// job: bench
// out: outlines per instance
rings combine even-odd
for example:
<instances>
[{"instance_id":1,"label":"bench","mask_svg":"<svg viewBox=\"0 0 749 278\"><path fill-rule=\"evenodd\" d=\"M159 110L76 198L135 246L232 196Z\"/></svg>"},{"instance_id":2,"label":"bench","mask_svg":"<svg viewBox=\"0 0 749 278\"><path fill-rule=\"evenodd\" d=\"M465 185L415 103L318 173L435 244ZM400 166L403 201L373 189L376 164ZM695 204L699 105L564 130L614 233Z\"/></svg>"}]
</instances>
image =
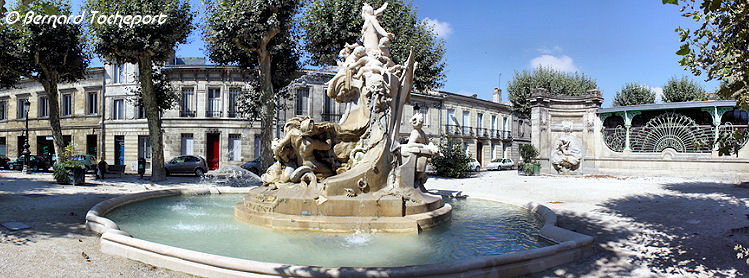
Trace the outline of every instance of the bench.
<instances>
[{"instance_id":1,"label":"bench","mask_svg":"<svg viewBox=\"0 0 749 278\"><path fill-rule=\"evenodd\" d=\"M125 165L107 165L107 169L105 174L104 172L103 175L106 174L119 174L121 178L124 175L125 171Z\"/></svg>"}]
</instances>

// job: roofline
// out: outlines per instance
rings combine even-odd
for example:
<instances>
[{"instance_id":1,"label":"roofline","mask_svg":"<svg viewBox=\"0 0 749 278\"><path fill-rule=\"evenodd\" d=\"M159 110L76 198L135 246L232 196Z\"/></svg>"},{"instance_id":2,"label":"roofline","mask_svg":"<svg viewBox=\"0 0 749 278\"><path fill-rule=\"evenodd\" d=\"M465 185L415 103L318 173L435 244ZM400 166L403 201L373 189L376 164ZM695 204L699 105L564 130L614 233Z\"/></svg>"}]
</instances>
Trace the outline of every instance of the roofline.
<instances>
[{"instance_id":1,"label":"roofline","mask_svg":"<svg viewBox=\"0 0 749 278\"><path fill-rule=\"evenodd\" d=\"M736 107L736 102L732 100L713 100L711 101L704 101L682 102L674 102L654 104L646 104L614 107L608 108L599 108L596 113L609 113L627 111L641 111L654 110L677 109L699 108L704 107Z\"/></svg>"}]
</instances>

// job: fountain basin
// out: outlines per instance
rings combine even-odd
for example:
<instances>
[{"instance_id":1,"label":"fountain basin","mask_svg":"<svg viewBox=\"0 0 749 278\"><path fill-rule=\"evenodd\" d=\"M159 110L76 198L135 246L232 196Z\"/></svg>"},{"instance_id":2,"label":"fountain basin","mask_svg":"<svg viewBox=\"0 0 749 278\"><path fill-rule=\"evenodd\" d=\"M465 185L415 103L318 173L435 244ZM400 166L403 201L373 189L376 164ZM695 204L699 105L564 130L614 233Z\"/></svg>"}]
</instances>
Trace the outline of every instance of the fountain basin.
<instances>
[{"instance_id":1,"label":"fountain basin","mask_svg":"<svg viewBox=\"0 0 749 278\"><path fill-rule=\"evenodd\" d=\"M589 248L593 238L554 227L555 217L551 211L542 206L528 204L527 208L541 221L539 235L559 243L553 245L529 250L457 261L452 261L420 265L388 267L316 267L291 264L261 262L208 254L131 237L110 220L101 216L122 205L147 199L171 196L219 193L216 188L196 190L168 190L140 193L104 201L93 208L87 216L87 226L90 230L102 233L101 246L103 252L122 256L158 266L203 276L288 276L307 277L370 276L410 277L415 276L438 276L462 274L473 275L511 276L539 271L583 256ZM233 188L234 193L246 193L246 189ZM238 240L252 240L253 234L246 237ZM414 237L425 237L423 233ZM222 189L222 193L228 193Z\"/></svg>"}]
</instances>

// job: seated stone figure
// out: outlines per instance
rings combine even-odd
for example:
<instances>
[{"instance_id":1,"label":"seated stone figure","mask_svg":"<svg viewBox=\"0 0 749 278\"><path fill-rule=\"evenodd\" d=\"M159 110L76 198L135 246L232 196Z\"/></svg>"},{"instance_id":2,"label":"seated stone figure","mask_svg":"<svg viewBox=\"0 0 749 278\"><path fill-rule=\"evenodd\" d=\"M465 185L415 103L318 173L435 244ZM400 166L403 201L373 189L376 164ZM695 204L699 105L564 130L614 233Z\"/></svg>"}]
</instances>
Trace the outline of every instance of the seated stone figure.
<instances>
[{"instance_id":1,"label":"seated stone figure","mask_svg":"<svg viewBox=\"0 0 749 278\"><path fill-rule=\"evenodd\" d=\"M273 148L274 157L277 161L262 178L264 183L287 182L291 179L292 173L295 169L304 167L308 168L316 175L322 177L326 177L333 174L331 167L334 162L331 158L332 142L335 127L333 123L315 124L313 120L308 118L294 118L288 121L284 128L285 132L284 137L274 143Z\"/></svg>"},{"instance_id":2,"label":"seated stone figure","mask_svg":"<svg viewBox=\"0 0 749 278\"><path fill-rule=\"evenodd\" d=\"M404 158L404 162L410 156L416 156L416 164L414 178L414 186L426 192L424 185L427 179L426 172L426 166L431 158L439 153L438 147L429 141L425 133L422 129L424 120L422 113L417 113L410 119L413 127L407 143L401 146L401 154Z\"/></svg>"},{"instance_id":3,"label":"seated stone figure","mask_svg":"<svg viewBox=\"0 0 749 278\"><path fill-rule=\"evenodd\" d=\"M568 174L578 169L580 165L582 157L582 153L578 145L575 143L574 138L566 134L558 138L555 143L555 149L553 150L551 159L552 165L558 173Z\"/></svg>"}]
</instances>

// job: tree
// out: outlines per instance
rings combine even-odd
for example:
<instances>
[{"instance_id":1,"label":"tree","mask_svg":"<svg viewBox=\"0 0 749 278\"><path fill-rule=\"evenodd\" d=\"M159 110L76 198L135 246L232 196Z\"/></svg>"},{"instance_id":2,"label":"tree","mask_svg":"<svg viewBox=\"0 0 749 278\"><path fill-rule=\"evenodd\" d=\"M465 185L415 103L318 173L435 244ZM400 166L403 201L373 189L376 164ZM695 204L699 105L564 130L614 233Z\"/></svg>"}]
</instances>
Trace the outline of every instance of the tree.
<instances>
[{"instance_id":1,"label":"tree","mask_svg":"<svg viewBox=\"0 0 749 278\"><path fill-rule=\"evenodd\" d=\"M13 87L23 77L39 82L44 89L48 104L48 120L52 131L55 153L62 154L65 147L59 115L58 84L62 82L74 82L85 77L86 72L89 62L89 57L85 51L81 26L72 24L66 24L57 26L47 23L36 23L21 24L20 22L11 26L0 26L0 62L0 87ZM36 15L71 15L70 5L67 1L59 0L37 0L19 2L14 10L23 15L33 11ZM56 162L63 162L64 157L58 154Z\"/></svg>"},{"instance_id":2,"label":"tree","mask_svg":"<svg viewBox=\"0 0 749 278\"><path fill-rule=\"evenodd\" d=\"M160 113L164 107L163 98L159 98L153 80L154 74L153 67L165 62L178 44L185 43L188 35L193 28L189 2L185 0L120 0L116 1L102 0L89 0L87 10L98 11L102 14L112 15L117 14L149 16L158 16L160 21L156 22L129 25L107 24L99 24L95 22L88 27L94 35L93 42L94 51L112 63L128 63L137 64L139 72L138 79L142 96L143 104L148 122L149 133L152 150L152 181L160 181L166 178L164 164L163 141Z\"/></svg>"},{"instance_id":3,"label":"tree","mask_svg":"<svg viewBox=\"0 0 749 278\"><path fill-rule=\"evenodd\" d=\"M664 102L679 102L698 101L707 100L707 96L703 87L688 77L683 75L681 78L671 77L663 87L663 94L662 98Z\"/></svg>"},{"instance_id":4,"label":"tree","mask_svg":"<svg viewBox=\"0 0 749 278\"><path fill-rule=\"evenodd\" d=\"M299 55L296 43L297 26L294 17L300 9L300 0L242 0L238 1L208 0L205 22L201 27L210 59L221 64L235 64L256 76L254 88L260 88L260 90L247 90L240 95L240 112L251 119L260 118L261 127L261 165L266 170L273 162L271 146L273 135L272 130L278 102L282 99L290 97L286 87L297 75L299 68Z\"/></svg>"},{"instance_id":5,"label":"tree","mask_svg":"<svg viewBox=\"0 0 749 278\"><path fill-rule=\"evenodd\" d=\"M457 178L465 176L470 171L469 166L471 159L465 152L460 141L453 138L449 138L440 144L440 150L441 156L437 156L432 159L431 163L435 170L437 175L445 177Z\"/></svg>"},{"instance_id":6,"label":"tree","mask_svg":"<svg viewBox=\"0 0 749 278\"><path fill-rule=\"evenodd\" d=\"M699 27L695 30L685 29L681 27L676 29L683 44L675 54L681 55L680 64L698 76L704 71L707 75L707 80L717 79L726 82L726 86L721 86L718 94L734 98L745 110L749 104L749 25L746 20L749 16L749 3L744 0L731 1L727 0L709 0L695 1L661 0L665 4L679 5L681 1L680 10L683 16L695 20Z\"/></svg>"},{"instance_id":7,"label":"tree","mask_svg":"<svg viewBox=\"0 0 749 278\"><path fill-rule=\"evenodd\" d=\"M425 20L419 20L416 9L409 0L312 0L305 9L301 21L305 42L304 49L310 54L310 64L317 66L335 66L339 51L344 48L345 44L354 42L361 37L362 20L361 15L362 6L365 2L376 8L380 6L387 1L388 5L380 20L382 27L389 32L394 34L390 48L391 53L394 63L403 64L408 58L412 46L414 50L414 59L418 62L414 79L414 87L419 90L442 88L445 77L445 41L437 37L432 26Z\"/></svg>"},{"instance_id":8,"label":"tree","mask_svg":"<svg viewBox=\"0 0 749 278\"><path fill-rule=\"evenodd\" d=\"M561 95L578 96L587 94L587 90L596 89L597 85L595 80L583 74L575 73L567 73L550 68L539 67L532 71L524 70L521 72L515 71L513 78L508 82L507 89L509 93L509 97L515 111L525 115L530 115L530 100L531 90L538 88L543 88L548 90L549 94L554 95Z\"/></svg>"},{"instance_id":9,"label":"tree","mask_svg":"<svg viewBox=\"0 0 749 278\"><path fill-rule=\"evenodd\" d=\"M626 83L620 91L618 91L614 100L614 106L623 106L645 104L651 104L655 102L655 92L651 89L649 87L632 82L633 83Z\"/></svg>"}]
</instances>

